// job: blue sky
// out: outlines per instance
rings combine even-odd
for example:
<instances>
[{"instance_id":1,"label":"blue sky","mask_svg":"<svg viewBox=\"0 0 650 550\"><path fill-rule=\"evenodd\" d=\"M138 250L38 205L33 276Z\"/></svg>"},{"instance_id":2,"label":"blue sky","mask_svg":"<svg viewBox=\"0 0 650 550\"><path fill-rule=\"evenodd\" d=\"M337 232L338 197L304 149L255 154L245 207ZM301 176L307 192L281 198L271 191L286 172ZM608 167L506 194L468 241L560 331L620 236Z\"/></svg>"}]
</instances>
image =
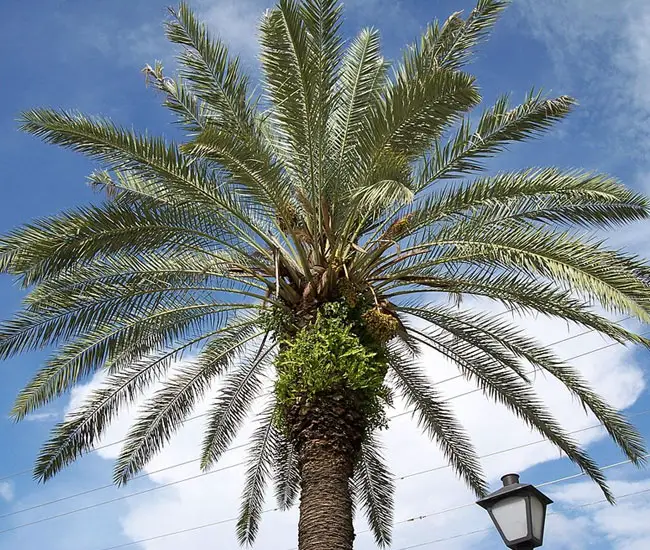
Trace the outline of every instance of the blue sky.
<instances>
[{"instance_id":1,"label":"blue sky","mask_svg":"<svg viewBox=\"0 0 650 550\"><path fill-rule=\"evenodd\" d=\"M155 92L145 88L141 67L160 58L172 69L174 53L164 41L162 26L167 4L158 0L99 2L34 0L6 5L0 27L5 53L0 60L0 164L3 168L0 232L6 232L20 223L97 199L84 183L93 165L79 156L45 145L17 131L15 120L20 111L35 106L56 106L111 116L118 123L170 136L174 132ZM535 85L552 94L574 94L581 106L571 118L541 140L514 148L498 160L500 170L542 164L608 171L639 190L650 191L650 135L646 132L650 111L650 41L645 30L650 22L650 7L645 0L516 0L472 65L487 104L504 91L519 99ZM157 486L197 475L193 465L157 473L152 471L192 459L200 423L196 422L149 468L147 476L124 489L105 489L24 512L17 511L110 483L111 448L89 456L44 487L36 485L27 474L0 480L0 550L47 545L50 550L100 550L235 516L240 474L237 468L158 490ZM598 505L574 509L599 499L596 489L579 478L547 487L557 503L549 520L549 548L620 550L650 548L650 498L646 492L622 500L616 509ZM488 527L483 513L473 507L437 514L472 500L446 469L398 481L396 520L435 513L430 517L395 527L395 549ZM4 362L0 392L0 477L28 469L52 424L88 389L83 389L18 426L5 419L16 392L33 373L44 356L36 354ZM393 57L430 20L473 5L469 0L351 0L346 3L346 36L369 24L382 30L386 57ZM574 363L618 406L627 408L644 434L650 437L650 399L646 389L648 354L613 347L585 356ZM192 4L242 57L252 74L256 72L255 26L266 0L197 0ZM476 436L479 451L486 454L537 441L504 411L474 396L456 401L459 415ZM577 473L545 445L532 445L485 460L486 470L494 482L505 470L518 469L529 482L544 483ZM387 450L397 476L435 467L443 462L434 447L423 441L411 425L397 419L386 437ZM198 548L235 548L232 523L129 546L141 550L163 550L184 546ZM258 548L288 548L294 545L295 514L269 514L260 534ZM551 382L540 380L540 390L569 429L583 430L592 424ZM650 474L624 465L609 470L618 495L650 490ZM650 257L647 223L608 236L617 244ZM596 429L577 434L604 466L623 460ZM422 547L426 548L500 548L490 531ZM566 358L587 353L608 343L589 333L557 346ZM22 291L6 276L0 280L0 316L6 318L18 307ZM568 337L566 326L524 319L525 325L549 343ZM129 419L125 416L106 441L117 441ZM450 396L464 392L465 386L455 382L444 386ZM448 378L450 367L437 362L436 379ZM23 527L19 525L70 512L66 516ZM371 548L369 536L359 535L359 548ZM74 510L112 499L123 499L78 512ZM225 459L225 466L241 460L235 451ZM127 494L148 489L157 489L129 499Z\"/></svg>"}]
</instances>

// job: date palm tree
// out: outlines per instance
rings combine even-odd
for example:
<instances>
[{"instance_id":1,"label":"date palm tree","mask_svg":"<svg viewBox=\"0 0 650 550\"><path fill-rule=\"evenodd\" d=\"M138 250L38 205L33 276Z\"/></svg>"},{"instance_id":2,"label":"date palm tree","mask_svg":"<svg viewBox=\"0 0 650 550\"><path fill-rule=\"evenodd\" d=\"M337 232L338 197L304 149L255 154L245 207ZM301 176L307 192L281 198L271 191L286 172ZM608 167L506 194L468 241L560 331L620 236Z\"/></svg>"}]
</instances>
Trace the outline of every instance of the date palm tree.
<instances>
[{"instance_id":1,"label":"date palm tree","mask_svg":"<svg viewBox=\"0 0 650 550\"><path fill-rule=\"evenodd\" d=\"M481 99L475 79L465 71L467 62L507 4L502 0L479 0L473 12L429 24L418 42L407 48L389 76L377 31L367 28L345 47L340 35L341 8L335 0L283 0L260 21L262 78L258 93L224 44L212 36L184 3L171 13L166 35L181 48L179 78L168 78L159 64L144 70L187 137L178 143L72 112L38 108L22 114L22 129L46 141L84 154L103 164L89 179L107 192L101 202L30 223L5 236L0 243L0 267L29 289L22 309L0 329L0 356L6 357L53 345L56 350L16 399L13 415L18 420L100 372L103 384L54 430L36 462L35 476L45 481L93 447L122 407L146 399L131 427L115 465L114 482L125 484L166 444L200 402L209 401L200 465L208 470L221 458L260 399L267 400L253 436L237 532L242 544L255 541L267 485L273 484L279 507L287 509L300 499L299 542L300 550L351 550L355 501L363 508L379 546L391 544L393 484L376 433L387 425L385 412L395 396L405 401L424 432L437 443L454 470L478 496L487 488L473 444L417 358L424 349L433 350L457 366L461 374L551 442L598 484L610 502L614 499L597 464L563 429L534 391L529 374L538 369L558 379L600 422L625 455L636 465L646 456L643 440L626 419L589 388L582 375L501 315L466 306L465 296L494 301L517 313L539 313L589 328L619 342L649 345L649 341L609 320L609 314L625 314L646 323L650 318L650 269L643 260L609 248L590 234L648 217L648 202L611 177L591 172L545 168L487 174L485 162L509 146L541 134L572 111L573 99L532 93L514 107L506 96L476 115Z\"/></svg>"}]
</instances>

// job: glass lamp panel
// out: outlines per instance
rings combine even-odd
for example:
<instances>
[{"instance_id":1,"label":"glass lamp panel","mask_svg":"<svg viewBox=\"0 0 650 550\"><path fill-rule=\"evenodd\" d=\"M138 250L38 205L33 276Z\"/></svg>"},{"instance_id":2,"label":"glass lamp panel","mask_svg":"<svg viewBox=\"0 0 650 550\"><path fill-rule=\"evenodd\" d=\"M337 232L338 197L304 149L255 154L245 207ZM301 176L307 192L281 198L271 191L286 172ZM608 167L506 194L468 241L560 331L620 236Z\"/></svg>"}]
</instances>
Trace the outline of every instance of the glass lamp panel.
<instances>
[{"instance_id":1,"label":"glass lamp panel","mask_svg":"<svg viewBox=\"0 0 650 550\"><path fill-rule=\"evenodd\" d=\"M535 496L531 496L530 500L531 502L531 515L533 536L538 540L542 539L545 511L545 507L543 503Z\"/></svg>"},{"instance_id":2,"label":"glass lamp panel","mask_svg":"<svg viewBox=\"0 0 650 550\"><path fill-rule=\"evenodd\" d=\"M528 532L526 498L525 496L513 496L504 499L494 504L491 510L494 521L496 522L507 542L512 541L529 536Z\"/></svg>"}]
</instances>

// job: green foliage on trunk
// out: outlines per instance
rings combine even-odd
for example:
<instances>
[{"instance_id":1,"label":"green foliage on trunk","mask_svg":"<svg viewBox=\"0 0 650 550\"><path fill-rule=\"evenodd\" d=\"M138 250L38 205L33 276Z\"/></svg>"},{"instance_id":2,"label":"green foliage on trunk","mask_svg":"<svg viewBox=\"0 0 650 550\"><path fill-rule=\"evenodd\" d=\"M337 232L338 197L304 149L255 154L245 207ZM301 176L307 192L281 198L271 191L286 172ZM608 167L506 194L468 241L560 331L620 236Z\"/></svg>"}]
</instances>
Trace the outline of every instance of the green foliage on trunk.
<instances>
[{"instance_id":1,"label":"green foliage on trunk","mask_svg":"<svg viewBox=\"0 0 650 550\"><path fill-rule=\"evenodd\" d=\"M362 326L352 315L350 309L339 303L328 303L320 308L314 321L281 343L282 349L277 355L275 363L278 374L275 389L277 400L280 407L288 408L298 403L308 407L310 401L319 394L335 394L339 392L353 392L358 395L368 422L369 430L384 424L384 404L387 394L384 382L388 369L386 357L378 345L374 350L363 342L353 329Z\"/></svg>"}]
</instances>

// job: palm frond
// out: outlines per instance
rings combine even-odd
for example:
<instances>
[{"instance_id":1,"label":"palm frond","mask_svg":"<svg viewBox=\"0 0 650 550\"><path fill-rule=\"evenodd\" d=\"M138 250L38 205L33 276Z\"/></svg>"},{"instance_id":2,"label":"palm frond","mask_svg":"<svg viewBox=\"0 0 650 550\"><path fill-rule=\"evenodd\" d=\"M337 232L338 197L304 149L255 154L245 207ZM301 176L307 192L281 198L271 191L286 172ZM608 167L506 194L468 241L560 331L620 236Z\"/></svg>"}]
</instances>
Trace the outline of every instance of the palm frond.
<instances>
[{"instance_id":1,"label":"palm frond","mask_svg":"<svg viewBox=\"0 0 650 550\"><path fill-rule=\"evenodd\" d=\"M392 534L395 486L393 477L388 468L382 456L382 448L375 434L368 434L362 444L360 456L355 466L355 471L353 479L354 491L354 501L360 503L377 545L381 548L389 548L392 541Z\"/></svg>"},{"instance_id":2,"label":"palm frond","mask_svg":"<svg viewBox=\"0 0 650 550\"><path fill-rule=\"evenodd\" d=\"M207 103L200 101L182 78L170 78L164 74L161 62L155 62L154 68L147 64L143 70L148 82L152 83L156 90L162 93L165 99L163 105L173 112L177 121L191 136L201 132L215 117Z\"/></svg>"},{"instance_id":3,"label":"palm frond","mask_svg":"<svg viewBox=\"0 0 650 550\"><path fill-rule=\"evenodd\" d=\"M282 510L288 510L294 505L300 490L300 474L299 470L296 450L293 444L284 434L280 433L276 441L274 453L274 476L275 496L278 507Z\"/></svg>"},{"instance_id":4,"label":"palm frond","mask_svg":"<svg viewBox=\"0 0 650 550\"><path fill-rule=\"evenodd\" d=\"M316 177L318 173L318 156L315 129L315 104L319 82L318 65L313 64L312 41L303 16L300 4L293 0L282 0L277 7L265 13L260 26L261 61L264 72L266 93L273 106L273 118L277 126L278 138L276 142L276 148L287 167L303 185L313 201L316 197ZM312 203L312 208L316 210L316 205Z\"/></svg>"},{"instance_id":5,"label":"palm frond","mask_svg":"<svg viewBox=\"0 0 650 550\"><path fill-rule=\"evenodd\" d=\"M412 245L384 258L384 264L372 276L385 268L394 277L407 274L409 270L418 270L424 266L450 266L473 263L506 270L516 269L532 278L540 277L558 282L589 301L599 303L610 312L630 314L644 321L650 320L648 285L626 264L635 261L623 254L604 248L602 243L568 231L558 232L523 224L503 224L498 231L479 223L475 226L470 218L466 223L458 223L449 229L443 229L431 236L436 240L429 243L426 239L414 241Z\"/></svg>"},{"instance_id":6,"label":"palm frond","mask_svg":"<svg viewBox=\"0 0 650 550\"><path fill-rule=\"evenodd\" d=\"M275 247L281 248L265 228L258 227L249 207L215 178L213 173L206 168L205 163L184 156L176 145L167 143L164 139L138 135L131 131L119 127L109 120L98 118L93 119L76 113L46 109L26 111L21 118L21 129L41 138L47 142L71 149L107 164L108 168L120 171L129 170L138 175L154 190L161 199L180 200L207 208L215 219L227 219L243 224L246 228L241 228L235 223L232 227L242 239L249 238L251 233L262 242Z\"/></svg>"},{"instance_id":7,"label":"palm frond","mask_svg":"<svg viewBox=\"0 0 650 550\"><path fill-rule=\"evenodd\" d=\"M208 106L211 112L211 123L217 124L220 128L234 132L241 136L250 134L253 124L255 110L249 99L249 79L243 72L238 58L230 55L227 47L219 40L210 34L205 24L200 23L186 2L182 2L177 9L170 9L172 20L167 23L167 36L171 42L182 46L184 50L178 58L181 76L190 86L193 93Z\"/></svg>"},{"instance_id":8,"label":"palm frond","mask_svg":"<svg viewBox=\"0 0 650 550\"><path fill-rule=\"evenodd\" d=\"M576 101L566 95L551 99L544 98L541 93L531 91L522 104L510 109L509 96L503 96L497 100L494 106L484 111L475 128L473 128L470 120L464 120L453 138L443 145L436 141L430 157L424 164L418 178L420 190L441 179L452 179L464 176L485 169L483 160L505 150L510 143L521 142L538 136L568 115Z\"/></svg>"},{"instance_id":9,"label":"palm frond","mask_svg":"<svg viewBox=\"0 0 650 550\"><path fill-rule=\"evenodd\" d=\"M613 227L647 218L649 214L648 202L645 197L628 189L615 179L601 174L577 171L564 171L554 168L546 168L510 173L501 173L491 177L480 178L466 184L448 187L440 191L435 191L414 206L410 213L408 229L404 236L416 233L421 228L442 222L451 223L457 220L464 221L468 219L477 224L485 223L497 226L501 224L526 221L588 227Z\"/></svg>"},{"instance_id":10,"label":"palm frond","mask_svg":"<svg viewBox=\"0 0 650 550\"><path fill-rule=\"evenodd\" d=\"M463 73L441 70L422 74L421 60L417 54L406 55L404 64L397 69L396 81L386 90L380 103L373 108L367 133L360 138L365 149L372 151L366 174L372 174L376 163L385 149L404 155L411 160L415 160L431 146L435 139L439 137L445 128L456 120L479 102L480 97L475 87L473 78Z\"/></svg>"},{"instance_id":11,"label":"palm frond","mask_svg":"<svg viewBox=\"0 0 650 550\"><path fill-rule=\"evenodd\" d=\"M605 475L594 461L562 428L528 384L522 381L518 375L496 364L483 361L483 357L467 346L458 343L457 339L441 330L428 332L415 331L423 344L440 353L459 367L461 371L469 380L473 380L487 396L504 405L518 417L556 446L589 477L598 485L610 503L614 502L615 498L607 484Z\"/></svg>"},{"instance_id":12,"label":"palm frond","mask_svg":"<svg viewBox=\"0 0 650 550\"><path fill-rule=\"evenodd\" d=\"M359 168L355 160L355 151L359 138L365 132L371 108L379 99L382 88L385 84L387 64L381 55L379 33L372 29L364 29L351 43L344 56L340 73L341 87L336 109L333 114L335 149L338 155L339 171L345 170L352 181Z\"/></svg>"},{"instance_id":13,"label":"palm frond","mask_svg":"<svg viewBox=\"0 0 650 550\"><path fill-rule=\"evenodd\" d=\"M265 334L254 356L242 362L233 373L226 377L215 401L212 405L208 415L207 429L203 440L201 458L201 468L208 469L217 462L236 436L262 386L264 369L269 366L269 357L275 347L274 343L268 346L268 334Z\"/></svg>"},{"instance_id":14,"label":"palm frond","mask_svg":"<svg viewBox=\"0 0 650 550\"><path fill-rule=\"evenodd\" d=\"M422 294L429 291L455 295L482 296L497 301L516 312L538 314L560 318L597 331L621 343L632 343L650 346L650 341L622 327L603 316L593 312L591 305L575 297L570 290L560 289L552 282L539 281L522 274L509 272L495 273L478 268L465 270L453 275L426 274L425 269L420 276L407 277L403 282L403 287L398 284L399 290L386 292L387 296L393 299L412 294ZM408 303L399 306L408 307Z\"/></svg>"},{"instance_id":15,"label":"palm frond","mask_svg":"<svg viewBox=\"0 0 650 550\"><path fill-rule=\"evenodd\" d=\"M467 333L481 334L493 342L493 345L501 347L527 362L534 369L538 369L548 372L564 384L571 393L578 398L583 406L591 411L607 430L629 459L636 464L643 463L646 451L643 439L635 428L626 421L622 415L606 404L604 400L590 388L588 384L576 370L563 362L549 349L527 336L522 330L499 317L477 312L455 310L451 308L431 306L423 307L400 307L400 311L416 316L443 329L468 343L472 343L471 337L467 337ZM520 373L513 367L514 372Z\"/></svg>"},{"instance_id":16,"label":"palm frond","mask_svg":"<svg viewBox=\"0 0 650 550\"><path fill-rule=\"evenodd\" d=\"M248 322L240 326L234 325L231 331L222 333L216 338L211 340L196 360L180 367L177 374L167 380L162 388L149 399L143 408L143 413L134 422L126 437L124 445L116 462L114 473L114 481L118 484L124 484L141 470L145 465L167 442L176 430L180 427L195 405L215 381L245 349L248 344L263 334L259 332Z\"/></svg>"},{"instance_id":17,"label":"palm frond","mask_svg":"<svg viewBox=\"0 0 650 550\"><path fill-rule=\"evenodd\" d=\"M146 314L135 315L122 321L117 325L113 323L101 324L92 330L75 338L70 337L68 342L52 356L18 395L11 414L18 418L23 418L32 411L59 396L108 364L136 360L155 350L189 334L207 330L211 327L219 327L228 317L228 308L222 308L213 304L175 305L167 305ZM249 308L235 307L231 311Z\"/></svg>"},{"instance_id":18,"label":"palm frond","mask_svg":"<svg viewBox=\"0 0 650 550\"><path fill-rule=\"evenodd\" d=\"M240 512L237 524L237 534L240 544L252 545L256 539L264 503L265 490L272 473L274 454L274 449L280 436L274 418L276 404L274 399L260 416L260 424L253 434L251 440L245 484L241 500Z\"/></svg>"},{"instance_id":19,"label":"palm frond","mask_svg":"<svg viewBox=\"0 0 650 550\"><path fill-rule=\"evenodd\" d=\"M422 38L422 49L429 52L439 67L453 69L458 69L468 62L476 46L487 37L503 11L510 4L509 0L479 0L476 6L464 21L460 12L453 13L442 26L435 24L428 27Z\"/></svg>"},{"instance_id":20,"label":"palm frond","mask_svg":"<svg viewBox=\"0 0 650 550\"><path fill-rule=\"evenodd\" d=\"M93 392L80 407L72 412L69 417L54 428L49 439L41 449L35 468L35 472L40 481L47 481L66 466L91 449L100 440L106 429L124 406L132 403L165 374L174 363L181 359L184 352L208 338L216 336L220 331L216 330L174 345L168 349L163 349L151 357L137 362L118 372L111 372L105 383Z\"/></svg>"},{"instance_id":21,"label":"palm frond","mask_svg":"<svg viewBox=\"0 0 650 550\"><path fill-rule=\"evenodd\" d=\"M393 347L389 364L393 375L393 382L409 408L413 408L419 425L431 439L436 442L454 470L478 496L484 496L487 491L487 483L484 479L479 459L469 438L458 422L453 411L430 383L419 367L401 349Z\"/></svg>"}]
</instances>

